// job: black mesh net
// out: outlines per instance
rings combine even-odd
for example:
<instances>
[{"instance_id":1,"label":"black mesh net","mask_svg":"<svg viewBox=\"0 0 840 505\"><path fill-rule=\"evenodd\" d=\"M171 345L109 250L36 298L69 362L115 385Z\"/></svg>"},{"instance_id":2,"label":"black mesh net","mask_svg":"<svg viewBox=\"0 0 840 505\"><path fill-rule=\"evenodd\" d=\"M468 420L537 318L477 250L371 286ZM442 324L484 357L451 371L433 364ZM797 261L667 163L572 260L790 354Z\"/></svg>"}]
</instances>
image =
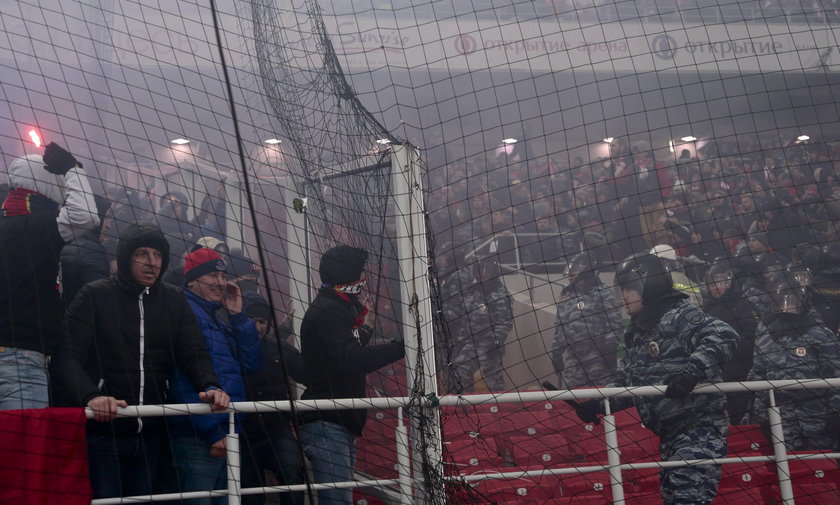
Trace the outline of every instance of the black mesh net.
<instances>
[{"instance_id":1,"label":"black mesh net","mask_svg":"<svg viewBox=\"0 0 840 505\"><path fill-rule=\"evenodd\" d=\"M356 504L397 503L411 482L415 499L436 503L603 503L615 500L605 426L584 421L566 401L526 395L544 390L663 384L690 370L698 383L839 378L840 237L835 223L840 215L840 122L836 97L838 3L831 1L408 0L183 2L92 0L11 1L0 7L0 144L9 196L0 225L0 349L58 353L62 310L87 281L116 272L119 239L137 220L155 223L170 243L166 283L185 286L184 256L200 246L219 251L239 289L267 306L281 379L267 398L247 389L237 401L297 398L308 385L292 377L302 318L320 287L319 260L330 247L343 244L367 250L365 304L371 309L372 345L404 341L407 358L367 371L366 397L402 397L405 409L373 408L356 448L355 480L389 480L353 491ZM704 427L726 425L728 447L688 453L694 460L726 456L716 500L721 503L767 503L787 496L772 463L748 458L772 455L768 392L709 393L702 405L681 408L639 398L614 415L620 464L658 461L669 453L667 426L690 430L673 419L696 419ZM50 193L22 183L14 162L24 155L42 154L49 141L64 146L82 164L92 193L99 195L102 227L82 241L25 242L7 223L42 208L19 188ZM839 399L833 388L777 390L787 450L796 456L837 450ZM27 393L11 392L6 404L10 439L54 441L56 432L30 433L38 418L62 433L75 421L76 446L84 441L84 419L60 417L72 402L23 417ZM792 458L788 468L797 502L832 503L840 485L835 461ZM10 502L60 486L87 501L85 464L62 472L62 456L45 453L55 483L3 486ZM624 492L630 502L656 503L665 484L655 467L622 466ZM302 468L304 445L293 438L287 447L272 439L270 452ZM669 320L675 302L682 298L728 325L692 333L707 318L690 306ZM306 471L288 479L271 472L244 486L313 483ZM299 432L308 415L293 408L286 431ZM28 446L11 445L9 461L41 452ZM93 385L103 376L94 358L82 368ZM62 298L52 291L61 253ZM60 369L50 377L58 385L74 384ZM66 187L53 201L72 208ZM662 266L669 276L652 275L648 260ZM25 482L17 467L2 482ZM162 461L179 448L163 441ZM20 325L25 317L40 322L36 331Z\"/></svg>"}]
</instances>

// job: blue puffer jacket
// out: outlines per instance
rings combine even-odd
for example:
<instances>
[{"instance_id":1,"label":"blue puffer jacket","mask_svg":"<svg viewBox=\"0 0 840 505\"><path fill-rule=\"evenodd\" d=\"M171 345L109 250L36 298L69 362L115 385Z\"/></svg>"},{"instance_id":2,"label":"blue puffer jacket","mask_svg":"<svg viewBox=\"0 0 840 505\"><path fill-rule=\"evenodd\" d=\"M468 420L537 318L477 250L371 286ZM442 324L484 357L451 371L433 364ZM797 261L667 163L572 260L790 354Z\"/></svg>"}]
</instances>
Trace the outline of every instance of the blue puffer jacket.
<instances>
[{"instance_id":1,"label":"blue puffer jacket","mask_svg":"<svg viewBox=\"0 0 840 505\"><path fill-rule=\"evenodd\" d=\"M219 303L207 301L185 288L185 295L195 315L222 389L229 395L232 401L245 401L245 390L243 376L258 372L262 366L262 360L260 342L253 320L243 312L230 316L230 327L217 319L214 314L221 307ZM176 416L167 418L172 437L200 435L209 446L225 437L228 431L228 414ZM169 403L201 403L198 395L181 370L176 370L170 386ZM241 421L237 418L237 431Z\"/></svg>"}]
</instances>

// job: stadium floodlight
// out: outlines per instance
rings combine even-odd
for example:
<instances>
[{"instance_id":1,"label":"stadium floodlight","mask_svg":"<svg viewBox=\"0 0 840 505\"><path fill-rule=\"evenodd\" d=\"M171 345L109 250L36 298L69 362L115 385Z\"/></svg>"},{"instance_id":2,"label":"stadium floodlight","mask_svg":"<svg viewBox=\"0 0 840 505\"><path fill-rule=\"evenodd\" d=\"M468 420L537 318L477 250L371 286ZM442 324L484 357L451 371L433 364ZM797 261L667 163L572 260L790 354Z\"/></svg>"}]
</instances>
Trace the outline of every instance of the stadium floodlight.
<instances>
[{"instance_id":1,"label":"stadium floodlight","mask_svg":"<svg viewBox=\"0 0 840 505\"><path fill-rule=\"evenodd\" d=\"M610 144L614 139L614 137L607 137L603 139L603 142Z\"/></svg>"},{"instance_id":2,"label":"stadium floodlight","mask_svg":"<svg viewBox=\"0 0 840 505\"><path fill-rule=\"evenodd\" d=\"M184 145L190 143L190 140L183 138L177 138L170 141L172 144L179 145Z\"/></svg>"},{"instance_id":3,"label":"stadium floodlight","mask_svg":"<svg viewBox=\"0 0 840 505\"><path fill-rule=\"evenodd\" d=\"M697 137L689 135L689 136L682 137L681 140L684 142L692 142L697 140Z\"/></svg>"},{"instance_id":4,"label":"stadium floodlight","mask_svg":"<svg viewBox=\"0 0 840 505\"><path fill-rule=\"evenodd\" d=\"M271 138L263 141L265 142L263 143L270 145L274 145L278 144L282 142L280 139L275 138Z\"/></svg>"},{"instance_id":5,"label":"stadium floodlight","mask_svg":"<svg viewBox=\"0 0 840 505\"><path fill-rule=\"evenodd\" d=\"M376 140L376 143L382 145L387 145L391 143L391 140L383 138L384 139L380 139Z\"/></svg>"},{"instance_id":6,"label":"stadium floodlight","mask_svg":"<svg viewBox=\"0 0 840 505\"><path fill-rule=\"evenodd\" d=\"M518 140L514 138L506 138L502 140L502 143L507 145L514 144L518 142Z\"/></svg>"},{"instance_id":7,"label":"stadium floodlight","mask_svg":"<svg viewBox=\"0 0 840 505\"><path fill-rule=\"evenodd\" d=\"M797 137L797 141L801 142L805 141L810 140L810 137L808 135L802 134L804 135L800 135Z\"/></svg>"}]
</instances>

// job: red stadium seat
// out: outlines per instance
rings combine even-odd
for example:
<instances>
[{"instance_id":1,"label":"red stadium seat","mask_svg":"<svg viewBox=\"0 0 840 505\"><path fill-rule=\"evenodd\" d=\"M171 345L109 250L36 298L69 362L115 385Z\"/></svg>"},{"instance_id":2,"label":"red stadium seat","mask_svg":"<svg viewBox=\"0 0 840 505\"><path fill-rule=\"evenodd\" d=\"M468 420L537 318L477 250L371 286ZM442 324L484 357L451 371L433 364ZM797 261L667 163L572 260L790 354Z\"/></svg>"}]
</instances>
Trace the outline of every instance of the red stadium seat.
<instances>
[{"instance_id":1,"label":"red stadium seat","mask_svg":"<svg viewBox=\"0 0 840 505\"><path fill-rule=\"evenodd\" d=\"M729 426L728 445L728 453L730 457L736 456L757 455L768 455L773 453L772 447L768 441L759 425L739 425L739 426Z\"/></svg>"},{"instance_id":2,"label":"red stadium seat","mask_svg":"<svg viewBox=\"0 0 840 505\"><path fill-rule=\"evenodd\" d=\"M840 504L840 469L837 465L837 461L825 459L805 460L790 459L788 462L795 500L797 504L820 505L831 505ZM797 452L791 455L807 454L807 453Z\"/></svg>"}]
</instances>

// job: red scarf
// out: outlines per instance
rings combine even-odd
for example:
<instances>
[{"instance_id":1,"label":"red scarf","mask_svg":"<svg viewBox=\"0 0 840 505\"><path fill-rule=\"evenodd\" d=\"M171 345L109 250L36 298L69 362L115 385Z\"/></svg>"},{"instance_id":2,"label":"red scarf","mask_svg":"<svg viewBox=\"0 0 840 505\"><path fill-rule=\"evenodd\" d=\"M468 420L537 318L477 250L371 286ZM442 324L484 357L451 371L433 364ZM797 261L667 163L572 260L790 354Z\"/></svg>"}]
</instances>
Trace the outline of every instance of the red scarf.
<instances>
[{"instance_id":1,"label":"red scarf","mask_svg":"<svg viewBox=\"0 0 840 505\"><path fill-rule=\"evenodd\" d=\"M2 206L2 215L10 217L15 216L29 215L34 212L43 211L54 211L58 210L58 205L50 199L44 195L32 190L23 188L14 188L8 194Z\"/></svg>"},{"instance_id":2,"label":"red scarf","mask_svg":"<svg viewBox=\"0 0 840 505\"><path fill-rule=\"evenodd\" d=\"M359 328L363 325L365 317L369 313L369 309L365 306L360 304L356 298L346 294L336 289L332 290L342 299L347 302L352 304L357 307L361 307L361 310L358 310L358 316L354 318L354 322L353 327L355 329Z\"/></svg>"}]
</instances>

